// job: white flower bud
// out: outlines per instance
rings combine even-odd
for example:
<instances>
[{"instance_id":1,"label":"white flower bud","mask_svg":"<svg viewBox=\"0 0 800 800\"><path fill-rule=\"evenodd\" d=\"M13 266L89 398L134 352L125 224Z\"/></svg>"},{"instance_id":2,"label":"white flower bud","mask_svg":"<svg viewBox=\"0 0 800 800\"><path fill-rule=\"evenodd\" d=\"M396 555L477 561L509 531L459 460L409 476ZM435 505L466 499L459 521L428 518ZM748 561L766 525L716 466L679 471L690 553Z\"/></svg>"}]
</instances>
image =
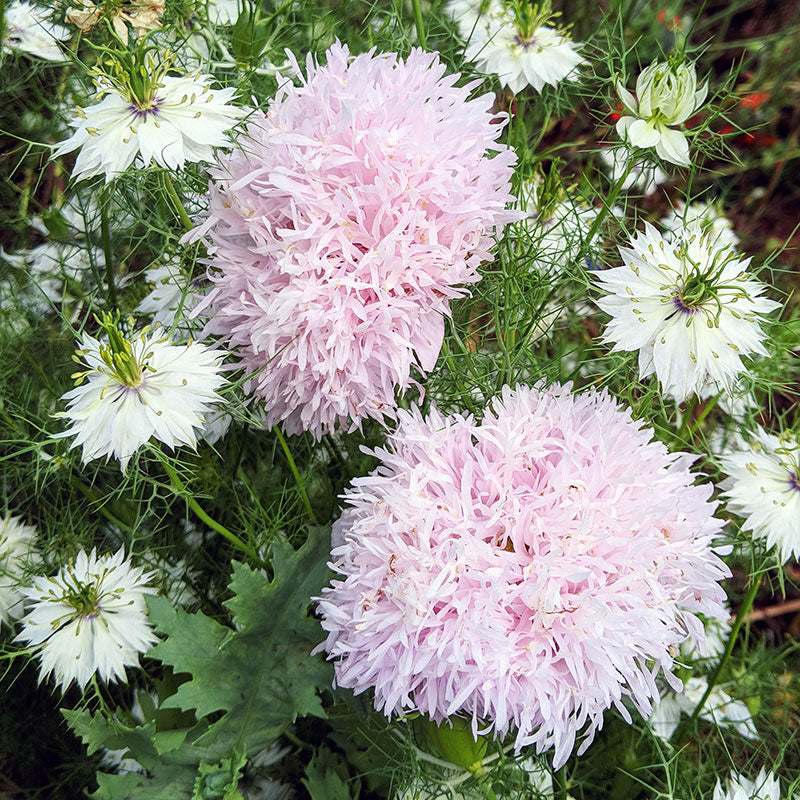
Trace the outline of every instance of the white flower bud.
<instances>
[{"instance_id":1,"label":"white flower bud","mask_svg":"<svg viewBox=\"0 0 800 800\"><path fill-rule=\"evenodd\" d=\"M657 62L647 67L638 77L636 85L638 100L619 82L617 86L617 91L629 115L621 117L616 126L620 136L635 146L643 148L654 147L661 158L681 166L689 166L688 141L683 133L670 127L684 123L700 106L707 96L707 83L698 89L694 64Z\"/></svg>"}]
</instances>

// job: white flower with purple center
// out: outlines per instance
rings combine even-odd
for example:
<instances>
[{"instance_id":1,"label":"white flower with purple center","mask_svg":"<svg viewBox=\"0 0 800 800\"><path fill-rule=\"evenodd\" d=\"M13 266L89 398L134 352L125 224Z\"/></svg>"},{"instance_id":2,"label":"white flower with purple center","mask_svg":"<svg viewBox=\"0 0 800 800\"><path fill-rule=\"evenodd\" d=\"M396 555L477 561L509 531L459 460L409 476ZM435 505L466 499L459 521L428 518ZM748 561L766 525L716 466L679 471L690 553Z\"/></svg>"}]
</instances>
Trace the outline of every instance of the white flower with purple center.
<instances>
[{"instance_id":1,"label":"white flower with purple center","mask_svg":"<svg viewBox=\"0 0 800 800\"><path fill-rule=\"evenodd\" d=\"M742 356L766 355L762 322L779 304L763 296L767 286L747 274L749 259L740 257L730 246L696 222L673 231L668 240L649 224L631 240L629 247L619 249L624 265L599 272L595 275L606 294L597 301L598 306L612 316L602 338L617 351L639 351L639 374L642 379L655 373L666 393L681 402L694 393L705 394L710 384L730 392L737 376L745 370Z\"/></svg>"},{"instance_id":2,"label":"white flower with purple center","mask_svg":"<svg viewBox=\"0 0 800 800\"><path fill-rule=\"evenodd\" d=\"M83 551L53 577L37 577L32 587L22 590L28 604L22 630L17 638L38 653L40 660L40 681L53 674L56 686L65 690L75 681L80 688L84 688L96 672L103 681L127 681L125 666L138 666L140 653L146 652L156 640L146 614L144 595L156 591L147 586L152 575L132 566L121 549L116 554L98 555L93 551L88 555Z\"/></svg>"},{"instance_id":3,"label":"white flower with purple center","mask_svg":"<svg viewBox=\"0 0 800 800\"><path fill-rule=\"evenodd\" d=\"M143 332L129 339L123 336L110 316L106 314L100 323L106 334L106 344L84 333L81 348L75 358L86 369L75 375L78 385L62 397L68 404L68 410L55 416L67 418L73 425L55 438L75 436L72 447L82 447L83 463L105 456L117 458L124 472L132 455L153 437L172 449L185 445L196 447L198 430L203 429L205 418L222 399L217 392L226 382L221 375L223 353L199 343L174 344L160 333Z\"/></svg>"},{"instance_id":4,"label":"white flower with purple center","mask_svg":"<svg viewBox=\"0 0 800 800\"><path fill-rule=\"evenodd\" d=\"M555 16L548 2L537 5L526 2L508 3L455 0L449 8L463 38L467 40L465 56L487 74L495 74L516 94L529 85L540 92L546 84L554 86L564 80L574 80L579 77L578 66L587 63L578 52L579 44L571 41L566 31L548 25Z\"/></svg>"},{"instance_id":5,"label":"white flower with purple center","mask_svg":"<svg viewBox=\"0 0 800 800\"><path fill-rule=\"evenodd\" d=\"M800 436L788 430L776 436L758 427L751 442L720 458L722 469L728 476L722 484L728 503L728 509L745 518L742 530L751 531L756 538L765 539L769 547L776 547L783 563L793 556L800 558Z\"/></svg>"},{"instance_id":6,"label":"white flower with purple center","mask_svg":"<svg viewBox=\"0 0 800 800\"><path fill-rule=\"evenodd\" d=\"M50 18L52 10L39 7L31 3L16 0L7 6L5 12L5 22L2 45L4 50L21 52L46 60L58 62L68 61L68 57L59 45L59 41L67 41L70 37L70 31L60 24L52 22Z\"/></svg>"},{"instance_id":7,"label":"white flower with purple center","mask_svg":"<svg viewBox=\"0 0 800 800\"><path fill-rule=\"evenodd\" d=\"M107 182L127 170L138 156L143 167L154 163L174 171L183 168L186 163L210 160L213 156L213 148L228 145L226 133L247 112L230 103L236 92L235 88L212 89L213 76L199 74L174 76L165 74L168 66L157 66L146 59L141 67L148 71L146 77L138 81L102 78L96 96L99 102L78 112L78 119L72 123L76 129L72 136L57 147L53 156L61 156L80 148L72 175L75 180L104 174Z\"/></svg>"}]
</instances>

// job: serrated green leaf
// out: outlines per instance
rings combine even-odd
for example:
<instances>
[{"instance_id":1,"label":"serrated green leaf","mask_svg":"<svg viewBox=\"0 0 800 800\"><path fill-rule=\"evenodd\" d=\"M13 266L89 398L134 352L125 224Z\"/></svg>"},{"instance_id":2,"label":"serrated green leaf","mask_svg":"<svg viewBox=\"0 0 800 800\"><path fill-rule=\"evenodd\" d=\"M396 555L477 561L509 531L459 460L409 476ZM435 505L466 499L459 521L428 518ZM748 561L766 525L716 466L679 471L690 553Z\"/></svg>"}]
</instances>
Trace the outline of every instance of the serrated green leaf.
<instances>
[{"instance_id":1,"label":"serrated green leaf","mask_svg":"<svg viewBox=\"0 0 800 800\"><path fill-rule=\"evenodd\" d=\"M306 767L306 774L302 781L312 800L351 800L360 796L360 780L350 780L349 772L342 759L327 749L323 748L315 754L311 761Z\"/></svg>"},{"instance_id":2,"label":"serrated green leaf","mask_svg":"<svg viewBox=\"0 0 800 800\"><path fill-rule=\"evenodd\" d=\"M87 753L91 754L103 748L114 750L129 750L140 764L149 770L161 762L152 741L155 730L155 723L151 721L145 725L129 727L124 725L118 720L111 720L99 712L93 715L89 710L74 710L62 709L61 712L71 728L82 740L87 747Z\"/></svg>"},{"instance_id":3,"label":"serrated green leaf","mask_svg":"<svg viewBox=\"0 0 800 800\"><path fill-rule=\"evenodd\" d=\"M135 793L140 782L141 776L131 773L121 775L98 772L96 776L98 784L98 789L89 796L97 800L124 800L127 798L135 797Z\"/></svg>"},{"instance_id":4,"label":"serrated green leaf","mask_svg":"<svg viewBox=\"0 0 800 800\"><path fill-rule=\"evenodd\" d=\"M175 695L167 699L163 706L195 711L198 719L219 711L227 712L195 742L224 758L235 746L251 755L269 744L300 715L326 716L316 691L331 685L332 670L323 658L309 654L323 637L318 623L307 615L311 597L320 591L327 578L327 561L330 550L328 530L312 529L305 544L296 552L287 542L276 542L270 553L274 577L271 581L262 573L236 561L230 587L235 595L225 605L233 612L236 631L226 627L200 613L190 614L158 598L148 598L151 621L168 637L153 648L148 655L172 666L177 673L191 673L192 679L180 685Z\"/></svg>"},{"instance_id":5,"label":"serrated green leaf","mask_svg":"<svg viewBox=\"0 0 800 800\"><path fill-rule=\"evenodd\" d=\"M132 773L117 775L97 772L98 789L89 796L95 800L178 800L191 797L196 772L194 767L171 764L161 764L147 775Z\"/></svg>"},{"instance_id":6,"label":"serrated green leaf","mask_svg":"<svg viewBox=\"0 0 800 800\"><path fill-rule=\"evenodd\" d=\"M179 729L177 730L169 730L155 733L153 737L153 741L155 748L159 756L177 749L183 744L186 739L188 733L188 729Z\"/></svg>"}]
</instances>

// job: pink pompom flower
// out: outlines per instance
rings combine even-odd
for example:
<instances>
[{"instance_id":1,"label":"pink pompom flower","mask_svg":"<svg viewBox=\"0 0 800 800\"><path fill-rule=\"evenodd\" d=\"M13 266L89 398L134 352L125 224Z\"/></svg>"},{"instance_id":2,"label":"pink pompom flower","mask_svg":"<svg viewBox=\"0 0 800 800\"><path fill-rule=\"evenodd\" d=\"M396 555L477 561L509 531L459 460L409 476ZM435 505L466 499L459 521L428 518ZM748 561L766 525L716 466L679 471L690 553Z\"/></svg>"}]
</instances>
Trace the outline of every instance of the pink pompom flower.
<instances>
[{"instance_id":1,"label":"pink pompom flower","mask_svg":"<svg viewBox=\"0 0 800 800\"><path fill-rule=\"evenodd\" d=\"M458 75L447 75L437 54L414 49L405 61L394 54L369 53L354 57L339 43L328 50L326 66L317 66L309 55L305 78L295 62L299 86L279 77L279 89L266 114L253 115L238 150L221 156L210 186L210 214L192 236L205 239L211 253L208 275L214 286L207 299L208 332L222 335L241 358L247 377L246 390L264 402L269 426L280 422L287 434L308 430L318 437L338 425L354 430L364 418L395 417L395 392L413 384L412 367L423 375L432 369L440 352L450 301L467 293L464 285L479 281L478 266L489 258L495 232L519 215L509 209L514 151L497 141L507 117L491 113L494 95L469 98L478 81L457 88Z\"/></svg>"},{"instance_id":2,"label":"pink pompom flower","mask_svg":"<svg viewBox=\"0 0 800 800\"><path fill-rule=\"evenodd\" d=\"M490 730L502 737L515 726L517 749L533 743L539 752L552 747L555 767L566 762L580 733L584 751L603 722L603 712L613 705L630 722L629 703L647 717L660 694L655 681L660 669L674 688L682 684L671 672L679 644L691 638L702 651L705 631L697 613L723 618L725 593L717 582L731 574L712 546L724 523L713 517L712 486L694 484L691 454L672 453L605 392L570 393L570 385L547 388L506 387L479 423L469 417L399 411L399 425L386 446L373 452L383 463L369 476L356 479L344 497L349 505L334 528L333 569L341 576L316 600L328 638L321 646L334 661L337 684L360 693L373 687L375 707L387 713L417 710L439 723L457 713L471 717L473 732Z\"/></svg>"}]
</instances>

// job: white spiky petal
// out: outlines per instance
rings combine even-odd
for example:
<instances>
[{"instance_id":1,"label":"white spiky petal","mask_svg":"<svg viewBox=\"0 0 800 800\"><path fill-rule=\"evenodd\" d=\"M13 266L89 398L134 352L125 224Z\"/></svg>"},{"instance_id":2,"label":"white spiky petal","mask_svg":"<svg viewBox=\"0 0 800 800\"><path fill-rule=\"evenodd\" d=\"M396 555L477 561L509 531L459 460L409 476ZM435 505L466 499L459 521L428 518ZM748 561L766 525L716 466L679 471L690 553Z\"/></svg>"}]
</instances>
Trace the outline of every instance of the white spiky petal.
<instances>
[{"instance_id":1,"label":"white spiky petal","mask_svg":"<svg viewBox=\"0 0 800 800\"><path fill-rule=\"evenodd\" d=\"M39 560L35 550L36 528L26 524L19 518L10 514L0 519L0 622L9 624L21 615L23 594L21 584L27 564Z\"/></svg>"},{"instance_id":2,"label":"white spiky petal","mask_svg":"<svg viewBox=\"0 0 800 800\"><path fill-rule=\"evenodd\" d=\"M652 225L645 223L645 230L636 234L627 248L619 248L624 265L597 273L596 277L607 294L596 301L598 306L612 316L602 341L613 344L614 351L639 351L639 374L642 379L655 373L665 392L680 402L695 393L708 393L709 384L731 391L733 381L745 368L741 356L767 355L761 321L780 304L762 296L766 286L746 273L750 259L740 257L697 223L681 227L668 242ZM690 308L682 301L689 281L696 274L703 275L714 293Z\"/></svg>"},{"instance_id":3,"label":"white spiky petal","mask_svg":"<svg viewBox=\"0 0 800 800\"><path fill-rule=\"evenodd\" d=\"M579 77L577 68L586 62L577 51L581 44L573 42L561 31L547 25L538 25L531 36L524 36L512 12L499 2L493 2L483 9L481 0L456 0L449 5L449 10L467 44L464 55L486 73L498 75L502 83L517 94L529 85L540 92L546 84L555 86L564 80L574 80Z\"/></svg>"},{"instance_id":4,"label":"white spiky petal","mask_svg":"<svg viewBox=\"0 0 800 800\"><path fill-rule=\"evenodd\" d=\"M677 232L686 225L698 222L704 230L712 236L715 242L722 246L739 247L739 238L734 231L732 223L725 215L721 208L713 203L698 201L690 203L678 202L673 210L661 220L661 224L665 231Z\"/></svg>"},{"instance_id":5,"label":"white spiky petal","mask_svg":"<svg viewBox=\"0 0 800 800\"><path fill-rule=\"evenodd\" d=\"M227 26L235 24L241 12L242 8L247 6L240 0L208 0L207 7L209 20L213 24Z\"/></svg>"},{"instance_id":6,"label":"white spiky petal","mask_svg":"<svg viewBox=\"0 0 800 800\"><path fill-rule=\"evenodd\" d=\"M652 195L658 187L669 180L669 176L654 162L636 158L629 148L622 146L600 148L598 152L601 162L609 169L611 182L615 184L621 180L621 191L627 191L634 188L640 191L645 195Z\"/></svg>"},{"instance_id":7,"label":"white spiky petal","mask_svg":"<svg viewBox=\"0 0 800 800\"><path fill-rule=\"evenodd\" d=\"M185 315L189 310L188 306L184 298L184 292L187 282L182 273L177 259L173 259L165 263L147 269L144 274L146 281L154 287L136 308L137 312L152 316L153 322L158 324L167 329L172 327L179 308L183 310Z\"/></svg>"},{"instance_id":8,"label":"white spiky petal","mask_svg":"<svg viewBox=\"0 0 800 800\"><path fill-rule=\"evenodd\" d=\"M669 741L677 728L682 714L691 715L708 687L707 678L691 677L685 684L682 692L667 691L654 706L653 712L648 721L654 734L665 741ZM741 701L734 699L719 686L715 686L706 700L699 717L719 727L733 730L743 737L750 739L758 739L759 735L747 706Z\"/></svg>"},{"instance_id":9,"label":"white spiky petal","mask_svg":"<svg viewBox=\"0 0 800 800\"><path fill-rule=\"evenodd\" d=\"M138 665L140 654L146 651L157 641L146 615L144 595L155 591L146 586L152 575L134 566L125 557L124 551L98 556L94 550L88 555L82 550L73 563L67 564L53 577L36 577L32 587L25 589L24 594L29 605L18 640L35 649L40 657L40 681L54 675L56 686L66 690L74 680L82 689L96 672L104 682L120 681L127 682L125 667Z\"/></svg>"},{"instance_id":10,"label":"white spiky petal","mask_svg":"<svg viewBox=\"0 0 800 800\"><path fill-rule=\"evenodd\" d=\"M707 670L718 662L726 647L730 635L732 622L730 616L724 619L711 617L704 620L705 638L702 648L698 647L694 640L688 639L680 647L681 657L691 662L694 669L703 669Z\"/></svg>"},{"instance_id":11,"label":"white spiky petal","mask_svg":"<svg viewBox=\"0 0 800 800\"><path fill-rule=\"evenodd\" d=\"M62 25L50 21L51 9L40 8L32 3L15 0L6 7L3 46L6 50L23 52L46 60L60 62L68 60L58 42L70 39L70 31Z\"/></svg>"},{"instance_id":12,"label":"white spiky petal","mask_svg":"<svg viewBox=\"0 0 800 800\"><path fill-rule=\"evenodd\" d=\"M727 783L727 789L723 788L718 778L713 795L713 800L780 800L781 794L779 781L773 774L769 774L762 768L755 780L750 780L735 772L730 773Z\"/></svg>"},{"instance_id":13,"label":"white spiky petal","mask_svg":"<svg viewBox=\"0 0 800 800\"><path fill-rule=\"evenodd\" d=\"M95 96L99 102L79 112L78 118L71 123L76 129L72 136L56 147L54 157L80 149L72 175L77 180L104 174L107 182L128 169L139 154L144 167L153 163L171 169L181 169L188 162L209 161L213 156L213 148L229 144L225 132L246 114L244 110L230 104L236 92L235 88L211 89L212 75L197 75L161 76L149 109L138 109L132 98L113 86L103 85Z\"/></svg>"},{"instance_id":14,"label":"white spiky petal","mask_svg":"<svg viewBox=\"0 0 800 800\"><path fill-rule=\"evenodd\" d=\"M172 449L184 445L196 448L197 430L203 428L205 417L222 398L217 393L226 381L221 375L223 352L195 342L177 346L157 332L139 334L130 340L135 360L142 368L142 381L136 386L126 385L109 369L101 356L101 342L87 334L83 335L79 354L88 371L85 381L62 396L68 405L67 411L55 415L70 420L72 426L55 437L76 436L70 447L82 447L82 460L86 463L96 458L117 457L124 472L132 455L153 436Z\"/></svg>"},{"instance_id":15,"label":"white spiky petal","mask_svg":"<svg viewBox=\"0 0 800 800\"><path fill-rule=\"evenodd\" d=\"M723 470L728 476L722 483L729 510L745 518L742 530L752 532L756 538L765 539L769 547L776 547L783 563L793 556L800 558L800 440L796 434L787 431L779 436L766 432L759 426L749 444L721 457L720 461Z\"/></svg>"}]
</instances>

